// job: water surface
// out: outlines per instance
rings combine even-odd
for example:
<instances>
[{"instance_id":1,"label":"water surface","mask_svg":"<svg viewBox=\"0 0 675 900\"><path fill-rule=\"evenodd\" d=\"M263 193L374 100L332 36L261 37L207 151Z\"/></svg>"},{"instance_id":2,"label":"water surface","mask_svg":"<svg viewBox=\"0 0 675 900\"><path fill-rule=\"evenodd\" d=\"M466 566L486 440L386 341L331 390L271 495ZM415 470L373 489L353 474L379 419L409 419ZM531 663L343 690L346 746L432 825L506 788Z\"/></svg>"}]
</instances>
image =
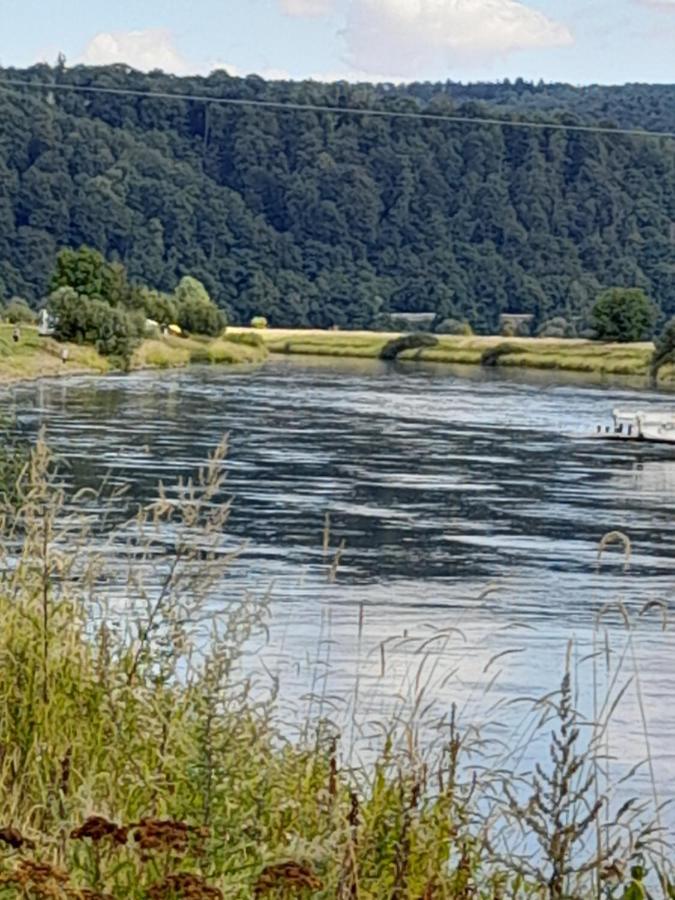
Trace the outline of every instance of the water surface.
<instances>
[{"instance_id":1,"label":"water surface","mask_svg":"<svg viewBox=\"0 0 675 900\"><path fill-rule=\"evenodd\" d=\"M227 530L233 545L247 542L217 602L235 603L244 589L263 592L271 586L272 624L270 645L260 652L269 668L280 676L282 702L338 716L346 700L359 708L362 720L375 719L416 692L420 641L434 636L424 674L438 714L456 703L463 718L497 718L526 763L532 717L511 699L544 695L559 684L569 640L573 637L579 703L592 715L592 662L579 662L602 636L595 623L603 605L621 600L635 617L649 600L671 601L675 566L675 449L578 440L619 405L669 407L668 397L631 390L522 382L484 371L462 378L445 368L283 359L250 373L213 368L109 378L85 378L20 386L6 396L23 430L33 433L44 424L53 448L67 455L76 484L96 484L107 470L118 480L132 479L136 498L150 498L157 479L171 480L197 467L225 432L229 434L228 489L236 499ZM653 612L637 621L630 646L619 614L604 617L615 666L625 652L621 682L634 678L611 731L611 751L624 767L645 757L645 742L638 702L646 709L662 798L675 795L675 640ZM329 585L321 535L329 513L332 550L346 542L336 583ZM596 550L604 533L624 531L633 543L629 569L616 546L599 563ZM609 676L601 663L596 670L600 694ZM309 691L323 695L323 701L305 699ZM635 682L634 659L639 665L639 685ZM438 638L437 629L457 628ZM325 675L317 680L317 658Z\"/></svg>"}]
</instances>

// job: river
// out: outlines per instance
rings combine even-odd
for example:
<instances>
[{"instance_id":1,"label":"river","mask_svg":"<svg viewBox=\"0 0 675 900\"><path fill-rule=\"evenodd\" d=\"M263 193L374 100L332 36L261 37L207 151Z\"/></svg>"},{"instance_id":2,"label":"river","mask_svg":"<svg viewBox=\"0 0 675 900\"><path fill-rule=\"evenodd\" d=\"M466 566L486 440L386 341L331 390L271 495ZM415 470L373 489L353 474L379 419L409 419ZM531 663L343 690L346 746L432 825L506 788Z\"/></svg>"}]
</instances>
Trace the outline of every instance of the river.
<instances>
[{"instance_id":1,"label":"river","mask_svg":"<svg viewBox=\"0 0 675 900\"><path fill-rule=\"evenodd\" d=\"M228 489L236 500L227 528L233 545L247 543L223 589L223 604L246 591L271 594L270 639L258 659L279 677L281 708L332 716L367 722L412 703L421 683L427 684L424 698L440 716L456 703L460 721L491 721L524 766L534 755L534 714L514 700L542 696L559 685L570 639L578 704L592 717L594 677L600 697L616 674L615 689L630 681L608 734L611 777L646 758L645 718L660 798L675 797L675 640L655 609L640 618L642 606L652 600L671 602L675 568L675 450L579 440L618 405L668 406L664 396L622 388L520 381L492 372L454 373L444 367L282 359L249 373L209 368L105 378L84 377L22 385L5 392L4 408L14 413L22 430L34 435L43 424L53 449L67 456L76 484L96 484L105 472L133 481L135 498L150 498L156 481L184 475L200 464L224 433L229 433ZM619 546L612 546L598 562L598 544L605 533L619 529L633 542L629 568ZM345 541L334 584L322 544L325 515L330 514L331 553ZM634 620L630 633L616 611L597 619L602 606L621 600ZM585 659L604 640L605 628L611 656ZM646 768L635 782L646 796L652 796Z\"/></svg>"}]
</instances>

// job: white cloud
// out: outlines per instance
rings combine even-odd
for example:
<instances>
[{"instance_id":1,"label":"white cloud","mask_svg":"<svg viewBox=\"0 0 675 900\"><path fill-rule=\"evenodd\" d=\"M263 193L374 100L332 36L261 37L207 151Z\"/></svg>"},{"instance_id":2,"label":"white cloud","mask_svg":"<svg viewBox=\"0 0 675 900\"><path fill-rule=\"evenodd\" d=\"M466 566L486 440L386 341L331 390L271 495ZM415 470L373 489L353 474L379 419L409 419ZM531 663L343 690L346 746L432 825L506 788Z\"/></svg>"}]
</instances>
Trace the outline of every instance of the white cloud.
<instances>
[{"instance_id":1,"label":"white cloud","mask_svg":"<svg viewBox=\"0 0 675 900\"><path fill-rule=\"evenodd\" d=\"M296 17L309 17L318 18L330 14L334 6L334 0L280 0L282 12L289 16Z\"/></svg>"},{"instance_id":2,"label":"white cloud","mask_svg":"<svg viewBox=\"0 0 675 900\"><path fill-rule=\"evenodd\" d=\"M195 70L180 53L175 46L170 32L164 29L147 29L149 30L122 32L102 32L94 36L86 46L83 54L79 61L89 65L105 65L117 63L125 63L131 67L143 71L149 71L153 69L161 69L168 73L183 75Z\"/></svg>"},{"instance_id":3,"label":"white cloud","mask_svg":"<svg viewBox=\"0 0 675 900\"><path fill-rule=\"evenodd\" d=\"M244 77L251 71L232 63L214 60L208 63L196 64L183 57L175 45L171 33L162 29L151 29L143 31L100 33L90 40L85 49L83 55L76 61L89 65L107 65L121 62L139 71L149 71L156 68L177 75L206 75L216 70L226 70L231 77ZM286 69L271 67L265 67L254 72L267 80L290 80L292 76Z\"/></svg>"},{"instance_id":4,"label":"white cloud","mask_svg":"<svg viewBox=\"0 0 675 900\"><path fill-rule=\"evenodd\" d=\"M395 71L401 75L410 76L429 68L429 64L471 59L488 59L524 50L572 45L573 37L567 26L516 0L351 0L343 35L347 43L350 63L356 70L370 72Z\"/></svg>"}]
</instances>

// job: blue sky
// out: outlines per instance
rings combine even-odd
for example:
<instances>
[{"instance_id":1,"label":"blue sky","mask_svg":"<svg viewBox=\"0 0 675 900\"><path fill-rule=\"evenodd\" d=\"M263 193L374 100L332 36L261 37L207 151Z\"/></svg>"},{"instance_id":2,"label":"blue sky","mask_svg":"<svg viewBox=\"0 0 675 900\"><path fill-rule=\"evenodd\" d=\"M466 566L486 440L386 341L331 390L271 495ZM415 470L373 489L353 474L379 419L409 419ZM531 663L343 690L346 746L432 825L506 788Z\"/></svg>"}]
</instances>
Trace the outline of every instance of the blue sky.
<instances>
[{"instance_id":1,"label":"blue sky","mask_svg":"<svg viewBox=\"0 0 675 900\"><path fill-rule=\"evenodd\" d=\"M0 0L0 64L27 64L39 60L53 60L61 50L70 63L124 61L140 69L161 68L181 74L223 67L236 74L255 72L271 77L297 77L408 80L524 78L567 81L574 83L675 82L675 0L243 0L142 0Z\"/></svg>"}]
</instances>

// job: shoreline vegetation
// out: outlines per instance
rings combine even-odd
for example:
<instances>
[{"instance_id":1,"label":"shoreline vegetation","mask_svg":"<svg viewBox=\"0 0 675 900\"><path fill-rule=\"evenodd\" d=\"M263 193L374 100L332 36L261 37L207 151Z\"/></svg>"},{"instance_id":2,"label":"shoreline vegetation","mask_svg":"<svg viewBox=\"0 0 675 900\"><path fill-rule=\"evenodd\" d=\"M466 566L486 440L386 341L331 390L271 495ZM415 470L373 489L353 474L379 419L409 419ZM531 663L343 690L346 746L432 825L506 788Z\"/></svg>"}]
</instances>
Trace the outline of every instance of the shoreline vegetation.
<instances>
[{"instance_id":1,"label":"shoreline vegetation","mask_svg":"<svg viewBox=\"0 0 675 900\"><path fill-rule=\"evenodd\" d=\"M0 239L0 297L22 296L35 307L50 289L53 258L60 247L87 243L126 266L132 281L171 293L182 274L195 275L238 323L257 315L295 327L369 327L391 311L434 312L468 321L477 333L498 333L500 313L532 313L538 325L563 315L579 334L586 330L597 296L607 288L640 286L659 306L665 319L675 314L675 290L671 270L675 162L668 139L638 141L612 131L611 126L675 132L675 87L666 85L580 88L522 81L482 84L357 85L236 78L221 70L206 78L137 72L121 66L39 65L24 69L0 68L3 138L0 154L4 206ZM489 120L539 119L542 128L494 127L449 128L442 114ZM365 115L268 109L253 117L244 104L250 101L355 108ZM609 126L608 134L564 131L571 122ZM234 102L222 109L189 101L187 95ZM403 110L428 114L424 122L388 116ZM94 92L118 90L113 104Z\"/></svg>"},{"instance_id":2,"label":"shoreline vegetation","mask_svg":"<svg viewBox=\"0 0 675 900\"><path fill-rule=\"evenodd\" d=\"M654 346L651 342L627 343L606 343L576 339L433 335L434 344L401 351L395 358L401 361L522 370L639 379L648 385ZM387 345L406 337L405 333L366 331L341 331L310 329L260 329L231 326L219 337L166 335L146 338L134 349L127 371L181 368L194 364L255 365L263 363L269 356L282 354L331 358L379 359ZM0 384L65 376L119 372L109 358L100 354L92 345L59 342L50 337L40 337L35 326L22 324L18 343L12 340L13 326L0 323ZM658 370L656 387L675 392L675 364L668 362ZM68 351L67 362L61 358L64 348Z\"/></svg>"},{"instance_id":3,"label":"shoreline vegetation","mask_svg":"<svg viewBox=\"0 0 675 900\"><path fill-rule=\"evenodd\" d=\"M3 309L8 324L0 334L0 382L63 374L182 367L192 363L211 364L260 363L271 353L413 361L493 368L536 370L643 379L656 388L675 384L675 320L669 321L653 343L642 340L653 332L658 310L642 290L614 288L602 292L592 310L593 328L589 336L579 337L563 317L541 324L535 337L526 336L531 325L505 318L501 323L502 337L475 335L469 323L442 317L439 307L429 330L397 330L403 323L390 316L368 330L341 330L336 323L329 329L294 328L268 329L266 316L253 316L248 328L229 326L231 310L223 308L212 298L202 282L191 276L183 276L171 295L130 281L124 264L107 261L100 252L84 245L77 249L64 248L57 256L47 301L40 314L44 326L49 322L54 341L29 326L37 317L25 300L14 296ZM17 325L24 323L23 337Z\"/></svg>"},{"instance_id":4,"label":"shoreline vegetation","mask_svg":"<svg viewBox=\"0 0 675 900\"><path fill-rule=\"evenodd\" d=\"M108 357L102 355L91 345L57 341L53 338L40 336L36 327L31 325L20 325L20 338L16 343L13 339L14 326L0 323L0 384L10 384L15 382L67 376L119 372ZM268 353L262 340L254 335L226 334L218 338L166 336L147 338L134 350L129 363L129 371L175 368L182 368L194 363L209 364L259 364L267 358ZM67 361L62 360L63 349L67 349Z\"/></svg>"},{"instance_id":5,"label":"shoreline vegetation","mask_svg":"<svg viewBox=\"0 0 675 900\"><path fill-rule=\"evenodd\" d=\"M11 502L1 499L0 652L5 671L0 688L0 777L5 810L0 829L0 896L9 900L249 900L253 898L316 900L562 900L600 897L632 900L673 895L671 848L659 824L659 804L633 799L623 804L615 796L609 723L625 696L623 656L606 655L606 673L598 660L597 715L591 723L573 705L582 673L570 643L559 692L528 700L549 750L534 772L522 764L518 739L509 754L503 729L492 740L455 708L431 711L435 656L458 629L444 629L430 641L428 632L405 637L416 646L409 675L415 692L393 715L369 707L367 724L354 718L351 741L333 720L335 705L329 686L312 688L318 709L288 731L289 708L278 704L279 676L271 670L250 674L251 648L265 646L269 610L266 598L212 605L213 591L226 575L233 555L225 534L230 505L225 482L225 444L220 444L195 476L138 510L107 539L115 554L101 553L91 512L118 505L124 491L68 494L46 446L40 440L24 466ZM367 736L372 762L354 764L354 732ZM632 640L632 618L620 604L599 614L625 623L627 641ZM396 646L382 643L379 681L396 659ZM326 583L338 576L338 560L326 555ZM330 679L329 666L317 678Z\"/></svg>"},{"instance_id":6,"label":"shoreline vegetation","mask_svg":"<svg viewBox=\"0 0 675 900\"><path fill-rule=\"evenodd\" d=\"M606 343L581 339L533 338L478 336L433 335L434 345L405 350L395 358L404 361L418 361L447 364L537 370L641 378L648 384L655 345L650 342L628 343ZM386 346L405 335L388 332L336 331L310 329L245 329L232 327L227 334L259 334L270 353L298 355L379 359ZM675 390L675 365L668 362L659 369L656 383L659 388Z\"/></svg>"}]
</instances>

